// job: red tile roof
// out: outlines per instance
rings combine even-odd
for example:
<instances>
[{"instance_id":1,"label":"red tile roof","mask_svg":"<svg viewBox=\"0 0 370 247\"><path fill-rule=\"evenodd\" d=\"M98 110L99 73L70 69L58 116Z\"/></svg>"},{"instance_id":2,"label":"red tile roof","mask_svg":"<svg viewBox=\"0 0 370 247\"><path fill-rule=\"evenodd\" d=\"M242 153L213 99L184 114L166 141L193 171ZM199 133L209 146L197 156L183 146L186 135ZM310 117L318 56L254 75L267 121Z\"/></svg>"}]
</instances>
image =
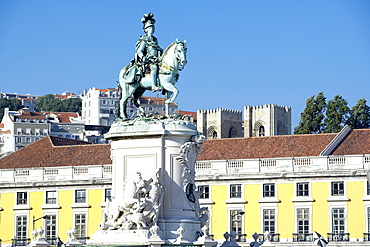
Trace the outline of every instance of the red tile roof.
<instances>
[{"instance_id":1,"label":"red tile roof","mask_svg":"<svg viewBox=\"0 0 370 247\"><path fill-rule=\"evenodd\" d=\"M197 112L186 111L180 110L177 112L181 115L188 116L192 117L196 122L197 119Z\"/></svg>"},{"instance_id":2,"label":"red tile roof","mask_svg":"<svg viewBox=\"0 0 370 247\"><path fill-rule=\"evenodd\" d=\"M356 129L351 131L341 143L332 153L332 155L343 155L354 154L352 155L361 154L370 154L370 129Z\"/></svg>"},{"instance_id":3,"label":"red tile roof","mask_svg":"<svg viewBox=\"0 0 370 247\"><path fill-rule=\"evenodd\" d=\"M21 116L19 116L15 115L15 119L19 118L23 121L27 120L25 119L29 119L33 121L36 119L41 120L47 119L46 118L42 112L31 112L28 110L24 110L26 111L21 111Z\"/></svg>"},{"instance_id":4,"label":"red tile roof","mask_svg":"<svg viewBox=\"0 0 370 247\"><path fill-rule=\"evenodd\" d=\"M110 157L110 144L92 144L87 142L57 137L48 136L25 147L11 154L0 159L0 169L22 168L41 167L71 166L90 165L97 165L112 164Z\"/></svg>"},{"instance_id":5,"label":"red tile roof","mask_svg":"<svg viewBox=\"0 0 370 247\"><path fill-rule=\"evenodd\" d=\"M79 114L78 113L70 112L45 112L45 114L53 114L57 116L61 124L62 123L71 123L70 119L71 117L74 118L78 118L79 116Z\"/></svg>"},{"instance_id":6,"label":"red tile roof","mask_svg":"<svg viewBox=\"0 0 370 247\"><path fill-rule=\"evenodd\" d=\"M282 136L260 137L239 138L219 139L207 140L202 146L198 160L216 160L239 159L269 158L288 157L319 156L321 152L337 134L310 134L308 135L288 135Z\"/></svg>"},{"instance_id":7,"label":"red tile roof","mask_svg":"<svg viewBox=\"0 0 370 247\"><path fill-rule=\"evenodd\" d=\"M294 135L263 137L237 138L207 140L202 146L198 159L199 161L206 160L256 159L261 158L295 157L318 156L333 139L338 134L311 134L309 135ZM56 137L48 136L5 157L0 160L0 169L42 167L65 166L94 165L98 165L111 164L109 144L93 144L86 142ZM336 155L370 154L370 129L364 129L360 130L352 130L331 154Z\"/></svg>"},{"instance_id":8,"label":"red tile roof","mask_svg":"<svg viewBox=\"0 0 370 247\"><path fill-rule=\"evenodd\" d=\"M146 104L161 105L165 105L164 101L167 99L163 97L155 97L141 96L140 99L139 98L141 104ZM176 103L170 103L170 105L176 105Z\"/></svg>"}]
</instances>

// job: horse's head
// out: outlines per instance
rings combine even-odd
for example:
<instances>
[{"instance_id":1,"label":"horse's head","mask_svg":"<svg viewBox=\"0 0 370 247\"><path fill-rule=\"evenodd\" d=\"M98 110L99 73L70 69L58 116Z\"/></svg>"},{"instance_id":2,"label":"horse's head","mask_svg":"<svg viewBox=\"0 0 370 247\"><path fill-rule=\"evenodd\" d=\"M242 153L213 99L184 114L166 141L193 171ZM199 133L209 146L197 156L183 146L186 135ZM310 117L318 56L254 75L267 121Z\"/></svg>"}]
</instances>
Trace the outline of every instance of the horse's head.
<instances>
[{"instance_id":1,"label":"horse's head","mask_svg":"<svg viewBox=\"0 0 370 247\"><path fill-rule=\"evenodd\" d=\"M176 40L176 44L175 49L176 58L179 64L179 70L182 70L185 66L187 62L186 57L187 49L186 44L186 40L183 41L183 42Z\"/></svg>"}]
</instances>

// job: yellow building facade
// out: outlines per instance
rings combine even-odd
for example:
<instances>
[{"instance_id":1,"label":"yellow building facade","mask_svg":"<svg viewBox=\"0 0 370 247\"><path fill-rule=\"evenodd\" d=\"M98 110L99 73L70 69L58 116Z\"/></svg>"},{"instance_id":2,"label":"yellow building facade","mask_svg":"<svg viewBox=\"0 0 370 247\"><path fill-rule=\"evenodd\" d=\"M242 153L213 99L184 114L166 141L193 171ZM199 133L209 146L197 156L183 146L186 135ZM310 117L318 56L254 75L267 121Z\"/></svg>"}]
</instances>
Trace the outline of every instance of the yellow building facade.
<instances>
[{"instance_id":1,"label":"yellow building facade","mask_svg":"<svg viewBox=\"0 0 370 247\"><path fill-rule=\"evenodd\" d=\"M42 180L26 182L18 182L7 184L7 188L2 183L0 203L0 236L3 246L22 246L28 244L32 238L32 231L41 227L45 231L44 236L52 245L56 245L58 238L64 243L67 239L66 231L75 227L77 236L81 243L85 243L98 227L103 217L102 211L105 205L105 200L110 200L111 184L110 174L103 174L106 178L90 178L89 175L95 175L88 172L85 179L73 180L60 180L48 181ZM88 167L85 169L101 169L101 167ZM72 174L74 168L69 168ZM23 176L24 180L30 179ZM59 168L65 171L67 168ZM21 179L18 175L15 179ZM105 169L110 168L108 164ZM3 169L2 174L6 173Z\"/></svg>"},{"instance_id":2,"label":"yellow building facade","mask_svg":"<svg viewBox=\"0 0 370 247\"><path fill-rule=\"evenodd\" d=\"M260 234L260 240L268 238L273 246L312 246L316 231L329 240L329 246L370 246L370 190L367 179L367 174L370 167L370 130L351 130L346 133L221 139L206 141L203 145L195 169L200 206L205 208L209 216L210 235L221 244L224 240L224 232L237 231L239 245L248 247L254 233ZM3 246L24 246L31 240L33 229L41 227L45 230L45 236L51 245L58 245L57 238L64 242L68 239L66 233L68 229L75 228L78 239L83 243L90 238L103 219L103 210L111 195L112 169L110 158L110 145L85 145L81 142L72 143L61 138L47 137L24 148L0 160L0 237Z\"/></svg>"}]
</instances>

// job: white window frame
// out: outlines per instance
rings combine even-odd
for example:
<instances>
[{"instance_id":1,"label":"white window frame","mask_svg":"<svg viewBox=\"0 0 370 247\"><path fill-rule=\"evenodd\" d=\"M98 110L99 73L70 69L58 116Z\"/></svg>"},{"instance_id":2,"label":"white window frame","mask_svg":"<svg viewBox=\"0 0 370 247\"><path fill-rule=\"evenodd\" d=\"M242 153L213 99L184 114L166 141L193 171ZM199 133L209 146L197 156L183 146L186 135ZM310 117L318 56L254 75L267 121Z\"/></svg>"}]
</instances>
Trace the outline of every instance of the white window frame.
<instances>
[{"instance_id":1,"label":"white window frame","mask_svg":"<svg viewBox=\"0 0 370 247\"><path fill-rule=\"evenodd\" d=\"M53 216L55 216L55 238L58 238L58 211L52 210L54 211L44 211L44 215ZM45 219L44 222L44 228L45 232L44 234L46 235L44 235L47 240L47 220L49 219ZM57 239L56 240L57 242Z\"/></svg>"},{"instance_id":2,"label":"white window frame","mask_svg":"<svg viewBox=\"0 0 370 247\"><path fill-rule=\"evenodd\" d=\"M88 190L86 189L75 189L74 192L74 204L87 204L88 200ZM77 196L77 191L85 191L85 202L77 202L77 199L76 194ZM77 198L81 198L83 197L79 197Z\"/></svg>"},{"instance_id":3,"label":"white window frame","mask_svg":"<svg viewBox=\"0 0 370 247\"><path fill-rule=\"evenodd\" d=\"M244 207L242 206L233 206L235 205L228 207L228 228L230 233L232 230L231 226L232 218L231 212L234 211L244 211ZM245 213L244 215L240 215L241 219L241 234L244 234L245 232L244 224L245 220Z\"/></svg>"},{"instance_id":4,"label":"white window frame","mask_svg":"<svg viewBox=\"0 0 370 247\"><path fill-rule=\"evenodd\" d=\"M331 233L335 233L334 231L333 218L333 210L336 209L343 209L344 213L344 229L343 233L347 233L348 226L348 222L347 217L348 216L347 207L343 206L331 206L330 209L330 229ZM341 233L342 232L338 232L336 233Z\"/></svg>"},{"instance_id":5,"label":"white window frame","mask_svg":"<svg viewBox=\"0 0 370 247\"><path fill-rule=\"evenodd\" d=\"M15 212L14 215L14 235L18 240L17 231L18 226L17 223L17 217L21 217L25 216L26 218L26 226L25 224L26 230L26 236L25 240L29 239L28 238L28 234L30 225L30 216L29 211L26 211L26 212L22 210L23 211Z\"/></svg>"},{"instance_id":6,"label":"white window frame","mask_svg":"<svg viewBox=\"0 0 370 247\"><path fill-rule=\"evenodd\" d=\"M295 233L299 233L298 224L298 210L305 209L309 210L308 211L308 223L309 221L308 229L308 233L303 233L305 234L312 233L312 206L299 205L294 207L295 221Z\"/></svg>"},{"instance_id":7,"label":"white window frame","mask_svg":"<svg viewBox=\"0 0 370 247\"><path fill-rule=\"evenodd\" d=\"M227 187L229 187L228 195L229 199L242 199L244 197L243 192L243 184L231 184ZM235 192L232 193L240 193L240 196L240 197L231 196L232 192L231 191L232 186L238 186L238 189L240 185L240 192L239 191Z\"/></svg>"},{"instance_id":8,"label":"white window frame","mask_svg":"<svg viewBox=\"0 0 370 247\"><path fill-rule=\"evenodd\" d=\"M261 212L260 210L261 219L260 217L261 223L261 232L263 233L265 232L264 227L264 211L267 210L274 210L275 214L274 225L275 230L274 234L278 234L279 233L278 226L278 207L272 206L264 206L260 208Z\"/></svg>"},{"instance_id":9,"label":"white window frame","mask_svg":"<svg viewBox=\"0 0 370 247\"><path fill-rule=\"evenodd\" d=\"M333 209L338 208L344 208L345 221L344 228L344 233L347 233L348 231L348 213L347 202L332 202L331 204L330 202L329 211L329 229L330 233L334 233L333 228Z\"/></svg>"},{"instance_id":10,"label":"white window frame","mask_svg":"<svg viewBox=\"0 0 370 247\"><path fill-rule=\"evenodd\" d=\"M47 205L54 205L58 204L58 191L56 190L48 190L46 191L45 192L45 198L44 203ZM55 203L47 203L47 201L49 198L47 197L48 193L49 192L55 192ZM50 199L52 199L51 197Z\"/></svg>"},{"instance_id":11,"label":"white window frame","mask_svg":"<svg viewBox=\"0 0 370 247\"><path fill-rule=\"evenodd\" d=\"M85 237L88 237L88 225L89 219L88 210L86 209L77 209L79 210L74 210L72 215L73 219L73 227L76 228L76 233L77 235L76 220L76 215L79 215L84 214L85 216ZM79 236L76 236L78 240L79 238L80 240Z\"/></svg>"}]
</instances>

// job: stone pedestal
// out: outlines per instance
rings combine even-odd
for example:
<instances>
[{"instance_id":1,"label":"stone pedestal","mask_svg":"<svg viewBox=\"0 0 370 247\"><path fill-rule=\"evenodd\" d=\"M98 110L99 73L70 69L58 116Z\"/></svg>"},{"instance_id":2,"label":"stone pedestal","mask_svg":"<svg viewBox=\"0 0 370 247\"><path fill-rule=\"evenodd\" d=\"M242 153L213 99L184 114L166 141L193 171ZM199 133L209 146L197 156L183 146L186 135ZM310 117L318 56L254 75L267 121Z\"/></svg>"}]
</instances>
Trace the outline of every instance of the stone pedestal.
<instances>
[{"instance_id":1,"label":"stone pedestal","mask_svg":"<svg viewBox=\"0 0 370 247\"><path fill-rule=\"evenodd\" d=\"M26 245L30 247L41 246L50 246L50 243L47 242L45 238L41 237L36 239L35 239L31 241L29 245Z\"/></svg>"},{"instance_id":2,"label":"stone pedestal","mask_svg":"<svg viewBox=\"0 0 370 247\"><path fill-rule=\"evenodd\" d=\"M196 140L199 135L194 125L187 121L172 119L137 119L129 121L119 121L113 124L105 137L111 142L111 156L113 164L112 191L113 197L118 200L125 197L125 182L133 174L139 172L143 180L148 181L154 177L159 177L162 185L163 197L156 222L159 229L154 241L152 237L152 242L164 242L168 244L177 242L181 235L181 241L187 240L190 244L196 241L200 232L199 205L194 183L196 159L200 148ZM122 232L122 230L97 231L92 238L93 241L107 244L104 240L111 234ZM147 235L139 237L137 244L143 244L142 240L146 239L146 244L150 242L151 233L144 228ZM136 244L131 242L122 242L119 244ZM180 234L178 228L184 229Z\"/></svg>"}]
</instances>

